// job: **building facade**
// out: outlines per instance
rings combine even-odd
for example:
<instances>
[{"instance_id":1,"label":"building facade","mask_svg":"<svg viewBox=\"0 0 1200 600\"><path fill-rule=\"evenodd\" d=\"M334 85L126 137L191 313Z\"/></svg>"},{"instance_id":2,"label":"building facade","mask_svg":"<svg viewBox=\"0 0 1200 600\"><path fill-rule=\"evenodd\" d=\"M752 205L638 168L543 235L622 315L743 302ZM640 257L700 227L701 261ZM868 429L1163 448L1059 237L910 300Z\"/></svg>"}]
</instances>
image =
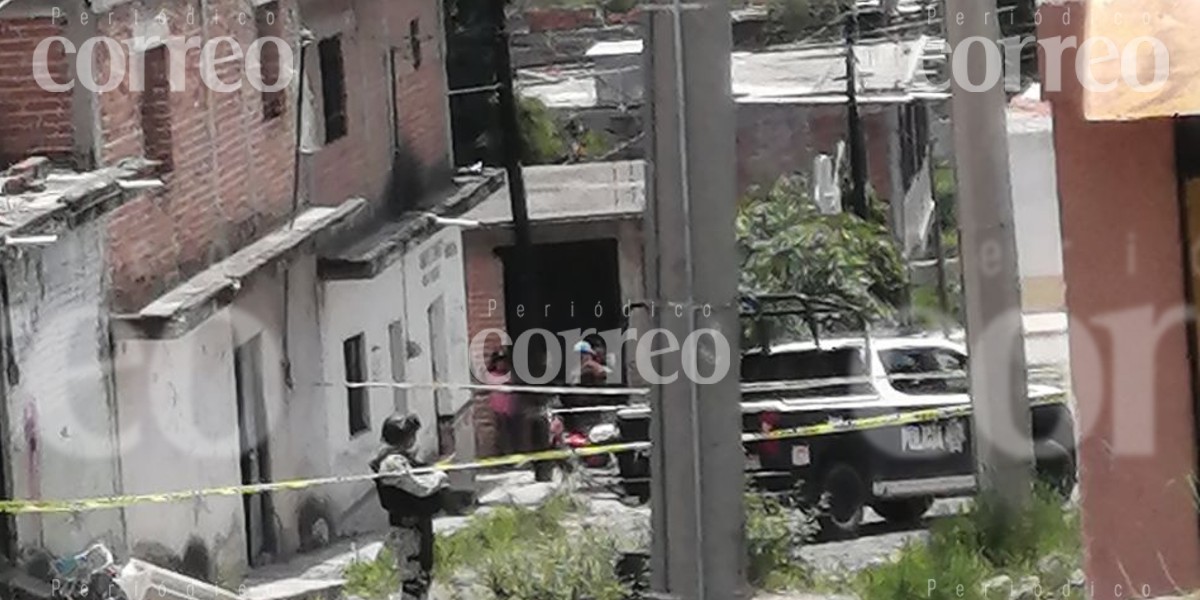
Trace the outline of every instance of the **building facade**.
<instances>
[{"instance_id":1,"label":"building facade","mask_svg":"<svg viewBox=\"0 0 1200 600\"><path fill-rule=\"evenodd\" d=\"M568 333L577 329L583 337L589 329L605 337L614 368L622 377L618 383L633 386L645 384L638 376L634 353L637 340L621 343L621 335L630 330L644 332L650 322L645 308L635 306L647 302L643 246L643 214L646 207L644 163L638 160L527 167L523 169L538 278L538 298L542 306L539 326L556 335L560 356L569 356ZM507 191L502 188L461 216L480 225L464 232L468 300L466 312L473 364L484 365L484 358L503 343L502 330L515 343L529 327L533 307L521 307L520 280L512 249L515 242ZM474 418L477 450L482 456L496 453L494 420L486 401L477 402ZM564 381L567 366L564 359L559 381Z\"/></svg>"},{"instance_id":2,"label":"building facade","mask_svg":"<svg viewBox=\"0 0 1200 600\"><path fill-rule=\"evenodd\" d=\"M499 181L493 174L455 178L452 164L440 2L371 0L169 1L153 7L124 0L108 0L73 9L33 0L0 13L5 68L0 75L0 155L7 164L37 152L82 174L123 168L139 185L112 185L122 200L107 202L51 245L4 264L12 347L6 348L4 497L27 499L65 499L186 490L363 472L379 441L379 423L394 409L421 415L420 452L426 457L473 455L467 394L361 385L365 383L465 381L468 366L462 234L425 213L461 209L487 196ZM18 515L4 521L8 557L37 571L38 556L67 554L100 540L122 556L141 556L205 579L233 583L249 568L386 523L369 483L236 497L208 496L192 502L143 504L76 515ZM85 75L78 50L93 37L115 40L95 47L93 73L115 73L112 88L94 92L82 84L50 92L29 76L42 68L60 85ZM289 51L263 51L256 62L224 59L267 38L280 38ZM216 42L213 57L198 49L173 54L174 39ZM144 67L141 82L112 67L123 62ZM255 75L283 87L264 92L247 83ZM34 50L55 35L65 40L52 42L43 60Z\"/></svg>"}]
</instances>

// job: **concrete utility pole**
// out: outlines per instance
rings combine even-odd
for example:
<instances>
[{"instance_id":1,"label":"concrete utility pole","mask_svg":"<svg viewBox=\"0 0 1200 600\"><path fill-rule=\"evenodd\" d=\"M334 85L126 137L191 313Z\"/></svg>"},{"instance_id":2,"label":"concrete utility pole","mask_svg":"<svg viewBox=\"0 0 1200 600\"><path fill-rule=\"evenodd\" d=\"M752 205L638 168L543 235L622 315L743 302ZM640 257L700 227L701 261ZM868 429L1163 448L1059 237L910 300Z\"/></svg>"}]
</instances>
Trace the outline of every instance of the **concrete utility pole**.
<instances>
[{"instance_id":1,"label":"concrete utility pole","mask_svg":"<svg viewBox=\"0 0 1200 600\"><path fill-rule=\"evenodd\" d=\"M652 314L657 326L672 333L680 345L655 358L655 367L662 376L679 375L668 384L655 386L651 402L653 549L653 589L678 600L731 600L744 594L743 507L744 471L738 379L740 330L737 312L737 263L733 222L736 202L734 105L731 90L731 31L728 4L725 0L659 0L648 7L646 86L652 182L647 213L649 289L656 306ZM717 381L700 385L690 373L709 378L716 368L726 373ZM705 329L714 331L721 344L714 343L714 334L692 335ZM659 335L654 347L663 348L665 339Z\"/></svg>"},{"instance_id":2,"label":"concrete utility pole","mask_svg":"<svg viewBox=\"0 0 1200 600\"><path fill-rule=\"evenodd\" d=\"M1001 74L988 72L987 53L981 44L964 44L964 39L981 38L997 44L999 30L995 0L946 0L946 27L954 64L952 110L959 206L959 220L970 367L970 386L973 408L973 435L980 489L997 494L1011 509L1026 503L1031 488L1033 455L1021 313L1021 304L1007 148L1006 103ZM981 83L994 75L993 86L983 91L969 91L962 86ZM971 82L963 80L969 74Z\"/></svg>"}]
</instances>

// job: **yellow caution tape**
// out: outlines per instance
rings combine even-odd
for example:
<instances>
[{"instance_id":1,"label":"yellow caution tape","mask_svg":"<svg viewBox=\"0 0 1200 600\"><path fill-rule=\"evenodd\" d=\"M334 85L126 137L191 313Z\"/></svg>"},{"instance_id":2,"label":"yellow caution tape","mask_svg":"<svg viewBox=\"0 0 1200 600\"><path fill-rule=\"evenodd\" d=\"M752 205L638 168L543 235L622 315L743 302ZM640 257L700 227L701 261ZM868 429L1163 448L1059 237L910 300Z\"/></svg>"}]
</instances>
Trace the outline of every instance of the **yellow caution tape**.
<instances>
[{"instance_id":1,"label":"yellow caution tape","mask_svg":"<svg viewBox=\"0 0 1200 600\"><path fill-rule=\"evenodd\" d=\"M275 491L298 490L321 486L370 481L387 475L372 473L353 475L290 480L264 483L217 487L197 490L128 495L73 500L33 499L0 500L0 513L17 514L48 513L73 513L120 508L141 504L155 504L188 501L210 496L235 496ZM743 434L742 442L752 442L810 437L948 419L969 415L972 407L966 405L904 412L865 418L817 424L762 433ZM522 465L535 462L551 461L648 449L651 443L643 441L601 445L570 449L556 449L479 459L466 463L441 462L433 466L414 469L414 473L421 474L436 471L458 471ZM1031 406L1062 403L1061 397L1032 402Z\"/></svg>"}]
</instances>

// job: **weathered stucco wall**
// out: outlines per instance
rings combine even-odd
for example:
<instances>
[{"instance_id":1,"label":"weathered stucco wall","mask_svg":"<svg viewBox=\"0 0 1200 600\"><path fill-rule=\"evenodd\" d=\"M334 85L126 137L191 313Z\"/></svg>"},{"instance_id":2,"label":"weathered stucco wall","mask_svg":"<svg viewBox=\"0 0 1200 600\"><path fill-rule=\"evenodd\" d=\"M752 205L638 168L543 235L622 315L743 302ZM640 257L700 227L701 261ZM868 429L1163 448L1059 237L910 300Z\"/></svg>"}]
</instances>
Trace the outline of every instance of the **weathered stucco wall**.
<instances>
[{"instance_id":1,"label":"weathered stucco wall","mask_svg":"<svg viewBox=\"0 0 1200 600\"><path fill-rule=\"evenodd\" d=\"M325 451L327 430L325 426L324 394L320 379L322 359L315 258L310 254L299 258L286 268L286 287L284 267L266 269L244 284L240 294L231 308L233 345L240 346L258 337L260 373L267 420L266 433L270 458L270 479L278 480L329 475L329 458ZM307 504L318 514L324 511L326 487L307 490L272 494L274 524L279 530L279 554L293 554L302 547L301 534L307 532L308 524L302 524L301 509ZM285 352L284 335L285 315L288 328ZM285 309L284 289L289 297Z\"/></svg>"},{"instance_id":2,"label":"weathered stucco wall","mask_svg":"<svg viewBox=\"0 0 1200 600\"><path fill-rule=\"evenodd\" d=\"M124 450L122 470L125 492L134 494L240 485L238 424L233 356L232 311L227 309L217 313L180 338L161 340L119 339L115 349L119 426ZM126 510L129 544L138 555L150 553L181 557L190 546L203 548L214 576L231 579L244 569L246 559L242 502L240 497L211 496L192 502L137 505Z\"/></svg>"},{"instance_id":3,"label":"weathered stucco wall","mask_svg":"<svg viewBox=\"0 0 1200 600\"><path fill-rule=\"evenodd\" d=\"M438 424L433 390L426 388L399 392L385 388L368 388L370 429L352 437L349 433L348 395L341 383L347 381L342 351L344 340L360 334L365 337L367 380L377 382L394 380L393 357L397 354L403 357L403 376L407 381L428 382L433 380L430 329L427 323L427 309L437 298L442 297L444 322L436 329L444 337L447 371L444 381L469 382L461 235L457 228L447 228L408 249L405 255L370 280L333 280L324 283L324 302L322 319L325 381L335 384L326 387L324 422L329 442L327 449L334 473L362 473L379 447L381 421L397 409L415 412L423 423L418 439L419 454L427 459L436 457ZM341 534L369 531L386 523L370 483L330 487L330 504ZM451 404L443 407L443 413L457 414L469 398L469 393L457 389L445 395ZM394 325L403 332L396 347L390 334ZM459 460L474 450L460 445ZM410 343L415 355L408 355Z\"/></svg>"},{"instance_id":4,"label":"weathered stucco wall","mask_svg":"<svg viewBox=\"0 0 1200 600\"><path fill-rule=\"evenodd\" d=\"M58 242L42 247L27 247L4 257L12 342L12 365L6 365L8 430L3 435L13 497L62 499L119 494L121 465L117 456L116 424L105 361L108 355L108 318L103 306L105 275L102 222L95 222L59 234ZM77 551L98 540L118 548L123 546L122 510L91 512L84 519L55 515L25 515L14 517L21 548L41 548L55 554Z\"/></svg>"},{"instance_id":5,"label":"weathered stucco wall","mask_svg":"<svg viewBox=\"0 0 1200 600\"><path fill-rule=\"evenodd\" d=\"M212 316L180 338L160 340L123 339L117 342L117 390L120 400L121 437L125 445L125 486L132 493L187 490L242 483L236 379L234 373L235 349L257 338L259 373L266 423L258 438L267 437L269 478L276 480L328 475L323 397L320 386L321 362L315 258L307 254L287 267L287 349L284 353L284 267L263 270L245 281L233 304ZM194 503L136 506L126 511L131 547L153 540L157 552L183 558L190 544L201 544L208 558L208 576L232 582L248 567L242 498L213 497ZM319 514L325 503L324 490L272 493L274 515L267 516L278 535L278 555L294 554L302 546L302 509L307 505Z\"/></svg>"}]
</instances>

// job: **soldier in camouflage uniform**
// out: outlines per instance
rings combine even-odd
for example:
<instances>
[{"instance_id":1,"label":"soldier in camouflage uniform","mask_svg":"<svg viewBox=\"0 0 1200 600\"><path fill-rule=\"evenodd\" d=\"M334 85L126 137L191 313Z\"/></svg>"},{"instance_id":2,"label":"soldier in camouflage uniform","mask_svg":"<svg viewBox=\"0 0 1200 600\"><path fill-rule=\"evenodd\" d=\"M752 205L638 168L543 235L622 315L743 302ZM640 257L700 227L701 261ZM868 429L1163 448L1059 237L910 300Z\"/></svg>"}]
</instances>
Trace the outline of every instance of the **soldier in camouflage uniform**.
<instances>
[{"instance_id":1,"label":"soldier in camouflage uniform","mask_svg":"<svg viewBox=\"0 0 1200 600\"><path fill-rule=\"evenodd\" d=\"M412 472L418 466L412 455L412 448L421 425L417 416L396 414L386 418L382 428L382 440L385 444L370 464L373 471L384 475L376 480L376 487L381 504L388 513L391 530L387 538L387 546L394 556L401 579L401 600L427 600L434 557L433 517L441 508L443 491L447 485L447 475L440 471L419 475Z\"/></svg>"}]
</instances>

